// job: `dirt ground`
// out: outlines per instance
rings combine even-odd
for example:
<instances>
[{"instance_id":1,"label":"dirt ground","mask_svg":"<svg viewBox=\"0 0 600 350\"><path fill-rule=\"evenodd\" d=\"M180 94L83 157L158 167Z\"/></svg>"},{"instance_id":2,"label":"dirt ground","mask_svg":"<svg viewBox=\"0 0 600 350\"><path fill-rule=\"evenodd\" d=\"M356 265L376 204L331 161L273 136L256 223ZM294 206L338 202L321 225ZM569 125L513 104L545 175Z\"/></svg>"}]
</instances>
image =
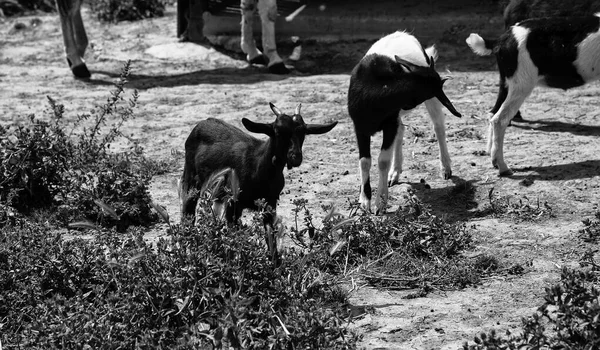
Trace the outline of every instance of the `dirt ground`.
<instances>
[{"instance_id":1,"label":"dirt ground","mask_svg":"<svg viewBox=\"0 0 600 350\"><path fill-rule=\"evenodd\" d=\"M464 118L459 119L447 114L448 143L455 177L446 181L439 177L437 144L424 107L419 107L404 122L409 126L405 137L403 185L391 188L390 213L399 206L400 188L409 186L435 213L451 220L466 221L472 229L477 251L495 255L507 266L518 263L526 269L524 275L491 277L480 286L452 292L435 292L424 298L401 299L412 291L386 291L363 287L351 294L353 305L373 307L373 311L352 324L365 337L361 345L368 349L456 349L479 333L494 328L501 332L517 330L522 316L528 316L542 303L543 287L557 281L562 266L576 266L587 245L577 236L583 219L593 217L600 200L600 128L597 121L599 85L593 84L567 92L537 88L521 109L526 120L509 128L506 135L505 158L516 173L510 178L499 178L488 157L483 155L487 112L495 102L498 77L492 60L471 55L463 42L471 28L461 27L439 41L440 60L437 67L442 75L451 77L444 89ZM305 56L290 76L270 76L263 67L249 67L238 54L227 55L216 50L187 43L177 43L175 37L175 14L172 8L164 18L112 25L102 24L84 13L91 45L86 59L94 77L88 82L73 79L64 59L59 21L56 15L40 15L0 20L0 123L23 123L29 113L42 117L47 95L64 104L69 119L105 101L125 59L134 61L129 87L140 90L138 117L124 128L154 159L179 159L176 171L153 179L152 194L156 201L166 207L173 221L180 220L175 182L182 170L183 141L198 121L211 115L241 127L241 117L266 122L273 120L268 101L289 113L301 102L305 121L319 123L336 120L340 122L329 134L310 137L305 141L303 166L286 172L286 184L278 210L288 225L292 223L292 200L305 197L316 219L325 216L320 205L333 204L343 213L348 213L348 202L357 199L359 187L358 158L352 126L345 108L350 69L370 45L366 42L305 46ZM492 188L496 196L548 204L554 217L534 222L480 213L489 205L488 194ZM475 186L475 193L460 201L450 195L452 190L466 182ZM375 157L382 140L378 134L372 145ZM377 185L376 161L373 163L372 184ZM490 18L490 25L498 26L498 18ZM16 29L16 23L25 23L25 29ZM149 236L164 231L159 226ZM289 55L289 48L282 48L283 56Z\"/></svg>"}]
</instances>

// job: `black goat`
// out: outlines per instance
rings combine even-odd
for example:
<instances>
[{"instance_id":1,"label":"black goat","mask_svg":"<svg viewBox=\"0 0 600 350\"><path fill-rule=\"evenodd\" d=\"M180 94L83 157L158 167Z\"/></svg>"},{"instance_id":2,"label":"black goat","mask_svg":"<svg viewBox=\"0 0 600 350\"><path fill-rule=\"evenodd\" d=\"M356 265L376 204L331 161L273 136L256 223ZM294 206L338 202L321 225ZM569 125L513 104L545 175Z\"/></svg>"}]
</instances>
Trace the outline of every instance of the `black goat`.
<instances>
[{"instance_id":1,"label":"black goat","mask_svg":"<svg viewBox=\"0 0 600 350\"><path fill-rule=\"evenodd\" d=\"M533 18L554 17L572 17L592 15L597 12L600 12L600 0L579 0L575 1L553 0L511 0L505 8L503 15L506 29L515 24L522 21Z\"/></svg>"},{"instance_id":2,"label":"black goat","mask_svg":"<svg viewBox=\"0 0 600 350\"><path fill-rule=\"evenodd\" d=\"M377 213L383 213L387 207L388 187L396 183L402 170L402 142L405 128L400 117L408 114L412 109L424 102L431 118L439 144L442 173L445 180L452 176L450 156L447 149L445 130L445 116L441 107L445 106L455 116L461 117L443 91L443 81L435 70L434 63L437 53L434 46L424 49L415 37L407 33L398 31L382 38L375 43L352 71L348 95L348 106L349 114L354 124L359 149L359 169L361 176L360 202L363 208L370 211L371 200L370 173L371 161L370 146L371 136L383 130L383 142L378 161L379 175L379 183L376 200Z\"/></svg>"},{"instance_id":3,"label":"black goat","mask_svg":"<svg viewBox=\"0 0 600 350\"><path fill-rule=\"evenodd\" d=\"M283 169L287 165L287 169L300 166L302 159L302 147L306 134L322 134L330 131L338 123L322 124L306 124L300 114L301 105L297 106L294 114L290 116L283 113L270 102L271 109L277 118L273 123L259 123L243 118L242 123L248 131L268 135L270 139L260 140L227 123L217 119L209 118L198 123L185 142L185 163L180 185L180 197L182 204L182 214L194 216L198 197L193 194L193 189L199 190L214 173L229 168L236 172L239 184L239 196L233 207L226 208L225 215L228 222L238 221L244 208L256 209L255 200L264 199L274 210L284 185ZM223 205L222 198L218 198L214 205Z\"/></svg>"}]
</instances>

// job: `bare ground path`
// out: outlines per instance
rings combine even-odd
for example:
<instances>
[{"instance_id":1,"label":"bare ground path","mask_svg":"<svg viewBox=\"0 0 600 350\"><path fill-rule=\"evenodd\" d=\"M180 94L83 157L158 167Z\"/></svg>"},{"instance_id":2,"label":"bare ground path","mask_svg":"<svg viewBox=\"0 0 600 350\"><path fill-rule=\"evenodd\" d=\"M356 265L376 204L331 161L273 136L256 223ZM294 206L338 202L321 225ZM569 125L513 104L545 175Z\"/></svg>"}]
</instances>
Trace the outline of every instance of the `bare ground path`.
<instances>
[{"instance_id":1,"label":"bare ground path","mask_svg":"<svg viewBox=\"0 0 600 350\"><path fill-rule=\"evenodd\" d=\"M512 178L498 178L487 157L481 155L485 148L485 118L495 99L498 78L491 61L460 57L461 48L441 45L439 70L453 78L446 85L446 93L464 117L460 119L447 116L448 140L455 178L445 181L439 177L437 144L424 108L419 108L404 121L409 126L405 141L405 169L401 181L415 191L416 195L438 215L469 223L476 241L476 252L494 253L507 267L517 263L526 270L521 276L506 275L488 279L480 286L452 292L437 291L424 298L401 299L411 291L386 291L363 287L351 294L354 305L372 306L375 310L355 322L354 327L364 335L363 346L370 349L455 349L478 333L494 327L501 332L515 327L540 304L544 286L556 281L562 266L575 266L583 251L589 247L577 237L582 219L593 217L600 202L600 124L597 119L599 86L591 85L564 93L557 90L536 90L522 109L527 122L516 124L507 131L505 157L516 172ZM178 203L174 182L181 172L183 143L189 132L199 119L214 116L240 126L242 117L269 122L273 117L267 106L270 101L287 112L302 102L305 120L319 123L336 120L340 123L330 134L308 138L305 144L305 160L302 166L286 173L286 185L279 210L289 225L292 220L292 200L305 197L315 218L323 217L322 205L333 204L347 214L347 203L358 196L357 154L353 131L346 110L346 94L349 80L348 67L356 52L363 52L369 43L340 43L329 47L349 54L343 57L316 51L314 56L329 63L330 74L294 73L287 77L269 76L263 68L250 67L237 56L231 57L214 50L190 44L178 44L174 38L174 14L171 10L165 18L106 26L90 19L88 28L92 46L87 60L94 76L90 82L74 80L64 62L58 17L50 15L0 20L0 123L21 123L32 113L42 117L47 95L65 104L68 119L85 112L105 100L124 60L133 59L133 69L129 87L140 91L138 117L124 127L132 140L139 142L150 156L161 160L178 159L177 166L172 173L156 177L152 186L152 194L156 201L166 206L173 219L178 221ZM553 218L533 222L521 220L517 217L496 216L489 208L490 189L496 196L544 204L551 208ZM391 210L397 209L400 186L391 189ZM454 194L466 183L472 184L475 190L458 197ZM27 29L15 30L16 21L27 24ZM35 27L30 24L35 17L41 20ZM379 137L373 144L374 149L380 144Z\"/></svg>"}]
</instances>

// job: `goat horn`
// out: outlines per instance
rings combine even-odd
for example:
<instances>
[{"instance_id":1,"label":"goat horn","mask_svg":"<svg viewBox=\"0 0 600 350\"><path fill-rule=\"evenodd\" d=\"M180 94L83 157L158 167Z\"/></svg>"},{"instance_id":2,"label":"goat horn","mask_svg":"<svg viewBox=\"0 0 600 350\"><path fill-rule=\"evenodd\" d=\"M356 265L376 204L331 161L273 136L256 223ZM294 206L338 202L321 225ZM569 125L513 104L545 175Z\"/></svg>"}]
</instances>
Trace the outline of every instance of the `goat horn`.
<instances>
[{"instance_id":1,"label":"goat horn","mask_svg":"<svg viewBox=\"0 0 600 350\"><path fill-rule=\"evenodd\" d=\"M269 103L270 107L274 114L278 117L283 114L281 112L273 103Z\"/></svg>"},{"instance_id":2,"label":"goat horn","mask_svg":"<svg viewBox=\"0 0 600 350\"><path fill-rule=\"evenodd\" d=\"M299 103L295 110L295 115L300 115L301 107L301 103Z\"/></svg>"}]
</instances>

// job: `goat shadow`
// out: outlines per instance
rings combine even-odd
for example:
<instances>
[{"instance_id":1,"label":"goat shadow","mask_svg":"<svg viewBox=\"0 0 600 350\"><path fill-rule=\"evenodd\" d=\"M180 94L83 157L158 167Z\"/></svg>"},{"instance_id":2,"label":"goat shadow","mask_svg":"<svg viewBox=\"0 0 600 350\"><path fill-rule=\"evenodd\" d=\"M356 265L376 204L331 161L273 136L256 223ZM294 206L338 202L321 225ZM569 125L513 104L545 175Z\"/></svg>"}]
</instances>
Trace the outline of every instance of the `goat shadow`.
<instances>
[{"instance_id":1,"label":"goat shadow","mask_svg":"<svg viewBox=\"0 0 600 350\"><path fill-rule=\"evenodd\" d=\"M476 199L477 187L475 184L480 180L465 180L454 175L451 179L454 185L438 188L433 188L425 182L402 182L410 185L414 193L425 206L426 208L430 209L433 214L439 217L443 217L446 221L451 222L465 221L473 217L480 215L477 209L479 204Z\"/></svg>"},{"instance_id":2,"label":"goat shadow","mask_svg":"<svg viewBox=\"0 0 600 350\"><path fill-rule=\"evenodd\" d=\"M151 75L145 74L131 73L128 78L127 86L139 90L144 90L159 87L178 87L187 85L192 86L203 84L253 84L265 81L280 81L296 75L295 74L281 75L277 75L266 72L266 68L261 69L250 66L246 68L221 68L210 70L202 70L178 74ZM92 78L83 81L91 85L103 85L110 86L114 85L114 80L120 76L120 69L112 71L100 70L91 70ZM111 79L105 79L93 78L99 75L105 75Z\"/></svg>"},{"instance_id":3,"label":"goat shadow","mask_svg":"<svg viewBox=\"0 0 600 350\"><path fill-rule=\"evenodd\" d=\"M557 121L533 120L527 120L515 121L513 120L511 126L517 128L549 132L568 132L575 135L586 136L600 136L600 126L596 126L568 123Z\"/></svg>"},{"instance_id":4,"label":"goat shadow","mask_svg":"<svg viewBox=\"0 0 600 350\"><path fill-rule=\"evenodd\" d=\"M544 180L548 181L559 180L563 181L568 180L591 178L600 175L600 160L587 160L579 162L544 166L535 167L531 166L520 168L512 168L514 174L509 178L516 179L521 179L526 186L531 184L536 180ZM528 173L526 174L517 174L519 173Z\"/></svg>"}]
</instances>

